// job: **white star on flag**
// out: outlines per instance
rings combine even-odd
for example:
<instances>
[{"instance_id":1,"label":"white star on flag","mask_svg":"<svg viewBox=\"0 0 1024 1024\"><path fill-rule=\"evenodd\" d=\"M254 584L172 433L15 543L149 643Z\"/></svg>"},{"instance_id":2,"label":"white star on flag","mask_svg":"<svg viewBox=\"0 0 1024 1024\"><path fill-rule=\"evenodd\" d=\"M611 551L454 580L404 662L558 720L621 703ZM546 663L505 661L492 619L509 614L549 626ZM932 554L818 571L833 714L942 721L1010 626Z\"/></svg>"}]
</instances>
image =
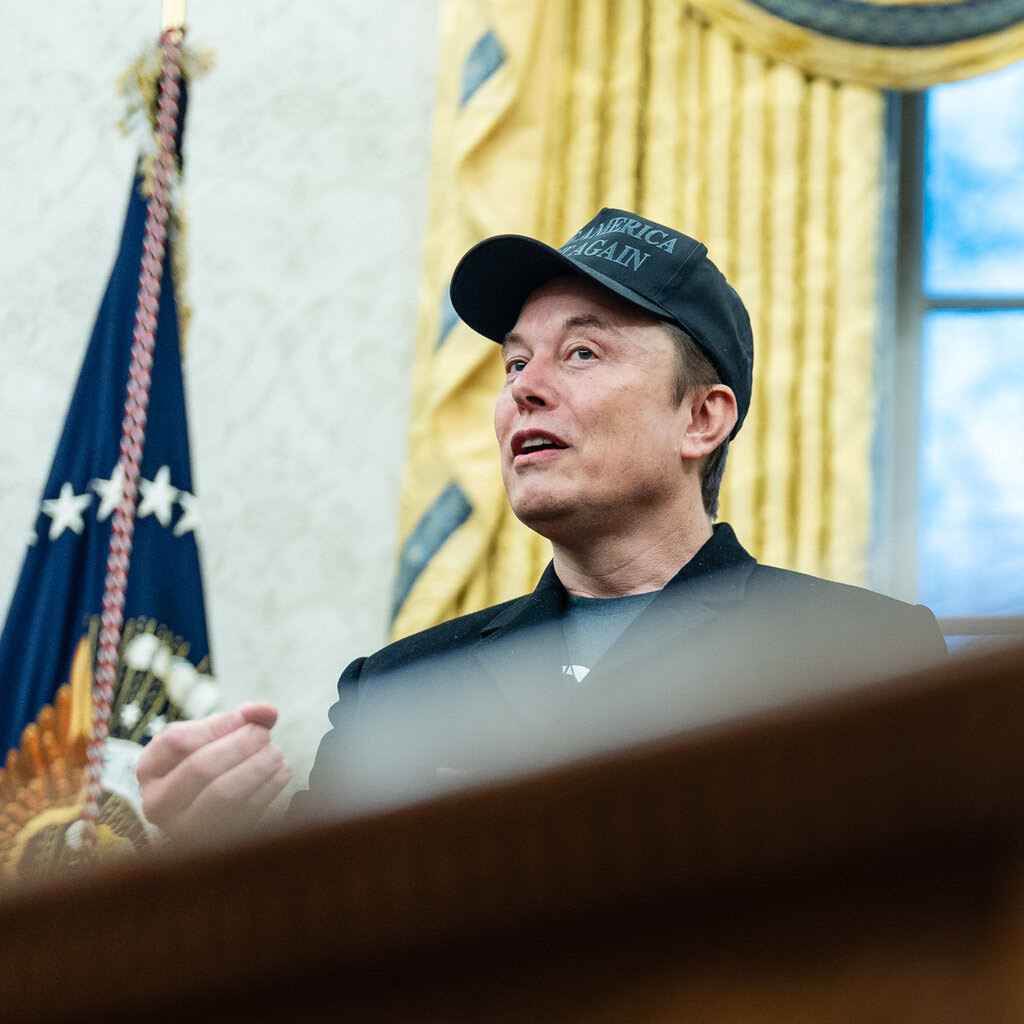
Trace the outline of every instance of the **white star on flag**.
<instances>
[{"instance_id":1,"label":"white star on flag","mask_svg":"<svg viewBox=\"0 0 1024 1024\"><path fill-rule=\"evenodd\" d=\"M84 527L82 514L93 498L90 494L75 495L71 483L67 482L62 485L59 495L56 499L43 499L41 507L42 513L50 516L52 521L49 530L49 540L55 540L68 528L80 535Z\"/></svg>"},{"instance_id":2,"label":"white star on flag","mask_svg":"<svg viewBox=\"0 0 1024 1024\"><path fill-rule=\"evenodd\" d=\"M116 465L109 479L93 478L89 485L99 496L101 500L96 515L98 521L103 522L115 511L123 496L125 475L123 464L119 461Z\"/></svg>"},{"instance_id":3,"label":"white star on flag","mask_svg":"<svg viewBox=\"0 0 1024 1024\"><path fill-rule=\"evenodd\" d=\"M140 479L141 500L137 512L138 519L153 514L163 527L169 526L172 514L172 506L180 492L170 484L170 466L163 465L158 471L153 480Z\"/></svg>"},{"instance_id":4,"label":"white star on flag","mask_svg":"<svg viewBox=\"0 0 1024 1024\"><path fill-rule=\"evenodd\" d=\"M196 496L186 491L179 491L178 501L183 513L173 529L174 536L179 537L190 531L194 532L201 524L198 508L198 501Z\"/></svg>"}]
</instances>

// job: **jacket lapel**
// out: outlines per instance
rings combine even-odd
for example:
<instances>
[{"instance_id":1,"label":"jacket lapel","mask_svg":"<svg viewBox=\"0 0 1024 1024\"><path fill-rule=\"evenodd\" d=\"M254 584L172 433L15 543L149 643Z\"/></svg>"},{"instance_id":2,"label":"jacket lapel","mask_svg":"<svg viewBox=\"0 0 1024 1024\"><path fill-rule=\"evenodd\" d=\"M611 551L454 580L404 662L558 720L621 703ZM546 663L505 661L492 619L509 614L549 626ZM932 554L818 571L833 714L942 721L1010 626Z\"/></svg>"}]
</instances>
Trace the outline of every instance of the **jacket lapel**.
<instances>
[{"instance_id":1,"label":"jacket lapel","mask_svg":"<svg viewBox=\"0 0 1024 1024\"><path fill-rule=\"evenodd\" d=\"M681 668L685 666L688 650L715 633L723 615L733 610L743 601L748 581L756 563L740 544L727 523L715 527L714 537L680 571L616 640L587 677L587 689L614 684L627 672L642 671L644 665L664 664L674 657Z\"/></svg>"},{"instance_id":2,"label":"jacket lapel","mask_svg":"<svg viewBox=\"0 0 1024 1024\"><path fill-rule=\"evenodd\" d=\"M500 691L504 700L515 713L531 720L542 718L571 695L574 681L562 675L561 666L567 661L561 621L567 602L566 593L550 563L534 591L505 608L482 629L480 640L470 649L484 672Z\"/></svg>"},{"instance_id":3,"label":"jacket lapel","mask_svg":"<svg viewBox=\"0 0 1024 1024\"><path fill-rule=\"evenodd\" d=\"M578 693L629 687L629 679L649 665L675 663L685 670L688 650L700 647L715 635L722 616L742 602L755 560L742 548L728 524L719 524L703 549L675 576L613 644L592 669L582 688L561 667L568 661L561 623L569 598L550 563L533 592L507 606L488 622L470 651L510 708L530 719L540 719L558 709Z\"/></svg>"}]
</instances>

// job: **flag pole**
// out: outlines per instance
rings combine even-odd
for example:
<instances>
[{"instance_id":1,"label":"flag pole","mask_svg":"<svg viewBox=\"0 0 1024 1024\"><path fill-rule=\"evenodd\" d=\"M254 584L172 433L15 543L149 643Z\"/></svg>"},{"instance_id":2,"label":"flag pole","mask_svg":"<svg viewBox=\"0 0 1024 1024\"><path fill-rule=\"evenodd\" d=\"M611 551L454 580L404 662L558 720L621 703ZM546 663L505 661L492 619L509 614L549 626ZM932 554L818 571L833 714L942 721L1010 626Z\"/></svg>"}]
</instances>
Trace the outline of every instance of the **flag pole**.
<instances>
[{"instance_id":1,"label":"flag pole","mask_svg":"<svg viewBox=\"0 0 1024 1024\"><path fill-rule=\"evenodd\" d=\"M182 27L165 27L161 34L162 67L159 88L153 191L148 201L128 383L117 472L121 473L122 496L114 514L107 562L93 692L93 725L87 760L85 797L81 818L81 852L86 859L95 857L104 748L108 734L119 648L124 620L125 595L133 541L141 460L145 439L156 328L159 311L170 204L170 177L175 163L182 61ZM169 5L184 19L184 0L164 0L165 21Z\"/></svg>"},{"instance_id":2,"label":"flag pole","mask_svg":"<svg viewBox=\"0 0 1024 1024\"><path fill-rule=\"evenodd\" d=\"M167 31L184 28L185 22L186 0L163 0L162 23L162 31Z\"/></svg>"}]
</instances>

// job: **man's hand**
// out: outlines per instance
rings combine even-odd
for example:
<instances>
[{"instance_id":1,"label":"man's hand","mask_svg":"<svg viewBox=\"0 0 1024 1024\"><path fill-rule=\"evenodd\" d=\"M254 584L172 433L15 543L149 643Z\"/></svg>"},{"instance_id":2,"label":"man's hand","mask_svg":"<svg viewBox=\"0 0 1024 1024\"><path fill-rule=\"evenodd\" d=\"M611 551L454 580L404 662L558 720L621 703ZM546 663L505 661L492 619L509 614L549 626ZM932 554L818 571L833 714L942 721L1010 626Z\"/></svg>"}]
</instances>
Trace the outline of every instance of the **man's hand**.
<instances>
[{"instance_id":1,"label":"man's hand","mask_svg":"<svg viewBox=\"0 0 1024 1024\"><path fill-rule=\"evenodd\" d=\"M266 703L244 703L235 710L214 714L202 719L171 723L145 747L136 767L146 817L173 838L200 842L220 841L242 834L252 827L293 775L280 750L271 743L270 731L277 719L277 709Z\"/></svg>"}]
</instances>

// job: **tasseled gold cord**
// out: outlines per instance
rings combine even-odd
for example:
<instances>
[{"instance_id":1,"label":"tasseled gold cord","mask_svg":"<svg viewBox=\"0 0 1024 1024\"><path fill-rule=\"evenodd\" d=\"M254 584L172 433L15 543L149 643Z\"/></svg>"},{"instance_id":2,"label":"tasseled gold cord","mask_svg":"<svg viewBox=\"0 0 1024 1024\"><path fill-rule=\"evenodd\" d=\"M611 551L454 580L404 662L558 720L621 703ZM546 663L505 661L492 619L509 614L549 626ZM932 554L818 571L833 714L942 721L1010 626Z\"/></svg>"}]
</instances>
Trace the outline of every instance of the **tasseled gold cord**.
<instances>
[{"instance_id":1,"label":"tasseled gold cord","mask_svg":"<svg viewBox=\"0 0 1024 1024\"><path fill-rule=\"evenodd\" d=\"M162 49L158 44L144 51L119 78L117 88L125 103L125 112L118 125L125 134L138 140L141 154L142 194L148 196L152 194L153 170L156 148L156 119L159 79L162 66ZM192 308L187 296L187 270L186 249L187 217L184 206L180 177L177 173L172 183L173 197L168 226L177 303L180 347L183 355L186 349L188 333L192 317ZM213 51L198 52L184 47L182 54L182 74L188 82L209 72L214 65Z\"/></svg>"}]
</instances>

